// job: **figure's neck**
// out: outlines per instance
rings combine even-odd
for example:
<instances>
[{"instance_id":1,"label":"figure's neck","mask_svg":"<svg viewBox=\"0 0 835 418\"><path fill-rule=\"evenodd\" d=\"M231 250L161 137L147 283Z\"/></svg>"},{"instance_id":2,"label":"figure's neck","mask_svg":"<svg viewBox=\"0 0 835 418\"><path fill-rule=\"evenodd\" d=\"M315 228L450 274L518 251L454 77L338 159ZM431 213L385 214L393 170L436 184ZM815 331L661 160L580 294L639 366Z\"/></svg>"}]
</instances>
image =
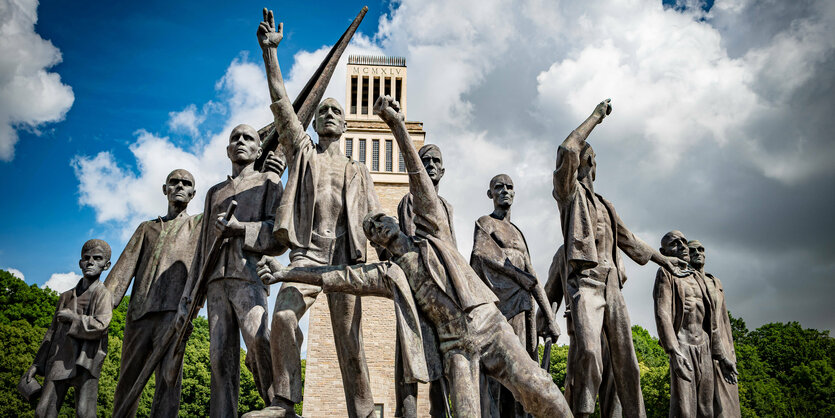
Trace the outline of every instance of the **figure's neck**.
<instances>
[{"instance_id":1,"label":"figure's neck","mask_svg":"<svg viewBox=\"0 0 835 418\"><path fill-rule=\"evenodd\" d=\"M439 190L439 181L433 181L433 185L436 193L437 194Z\"/></svg>"},{"instance_id":2,"label":"figure's neck","mask_svg":"<svg viewBox=\"0 0 835 418\"><path fill-rule=\"evenodd\" d=\"M231 178L236 178L242 175L246 175L254 172L254 160L243 164L233 162L233 166Z\"/></svg>"},{"instance_id":3,"label":"figure's neck","mask_svg":"<svg viewBox=\"0 0 835 418\"><path fill-rule=\"evenodd\" d=\"M180 215L180 214L185 212L187 207L188 203L176 202L169 202L168 206L168 210L166 216L162 219L166 221L174 219Z\"/></svg>"},{"instance_id":4,"label":"figure's neck","mask_svg":"<svg viewBox=\"0 0 835 418\"><path fill-rule=\"evenodd\" d=\"M326 154L331 157L341 155L341 151L339 147L339 137L324 137L320 136L319 139L318 147L321 153Z\"/></svg>"},{"instance_id":5,"label":"figure's neck","mask_svg":"<svg viewBox=\"0 0 835 418\"><path fill-rule=\"evenodd\" d=\"M79 283L78 288L77 286L78 293L82 293L88 289L93 282L98 280L100 276L101 275L98 275L89 277L87 276L83 276Z\"/></svg>"},{"instance_id":6,"label":"figure's neck","mask_svg":"<svg viewBox=\"0 0 835 418\"><path fill-rule=\"evenodd\" d=\"M510 216L511 214L510 207L505 208L500 206L495 206L493 212L491 216L496 219L505 221L510 223Z\"/></svg>"},{"instance_id":7,"label":"figure's neck","mask_svg":"<svg viewBox=\"0 0 835 418\"><path fill-rule=\"evenodd\" d=\"M405 254L409 251L411 247L411 243L407 236L401 233L398 237L393 240L387 247L387 250L395 256L397 257L401 256Z\"/></svg>"},{"instance_id":8,"label":"figure's neck","mask_svg":"<svg viewBox=\"0 0 835 418\"><path fill-rule=\"evenodd\" d=\"M691 265L691 267L695 269L697 271L703 275L704 275L705 272L704 265L698 266L699 267Z\"/></svg>"}]
</instances>

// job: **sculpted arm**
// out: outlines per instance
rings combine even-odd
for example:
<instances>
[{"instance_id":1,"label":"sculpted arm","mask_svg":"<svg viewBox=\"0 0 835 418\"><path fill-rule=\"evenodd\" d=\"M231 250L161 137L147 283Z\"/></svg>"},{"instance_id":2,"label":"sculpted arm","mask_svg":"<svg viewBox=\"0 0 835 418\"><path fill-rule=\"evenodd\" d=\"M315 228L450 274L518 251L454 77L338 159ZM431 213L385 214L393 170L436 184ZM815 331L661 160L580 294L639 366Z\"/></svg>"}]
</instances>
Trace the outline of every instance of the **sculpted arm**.
<instances>
[{"instance_id":1,"label":"sculpted arm","mask_svg":"<svg viewBox=\"0 0 835 418\"><path fill-rule=\"evenodd\" d=\"M595 126L600 123L612 110L610 99L606 99L597 105L593 112L579 127L572 131L559 147L556 162L556 168L553 174L553 192L554 198L560 201L569 199L574 194L580 161L579 162L580 154L586 143L586 140Z\"/></svg>"},{"instance_id":2,"label":"sculpted arm","mask_svg":"<svg viewBox=\"0 0 835 418\"><path fill-rule=\"evenodd\" d=\"M110 321L112 317L112 297L110 292L105 290L101 295L96 298L92 315L80 315L71 323L68 335L81 339L96 340L107 334Z\"/></svg>"},{"instance_id":3,"label":"sculpted arm","mask_svg":"<svg viewBox=\"0 0 835 418\"><path fill-rule=\"evenodd\" d=\"M321 286L326 293L340 292L362 296L378 296L392 299L393 295L391 284L387 278L387 271L392 265L388 262L370 263L351 266L342 265L334 266L297 267L291 268L282 266L275 258L264 256L258 264L258 275L266 285L282 282L290 282L303 283Z\"/></svg>"},{"instance_id":4,"label":"sculpted arm","mask_svg":"<svg viewBox=\"0 0 835 418\"><path fill-rule=\"evenodd\" d=\"M403 115L400 111L399 104L389 96L380 96L374 104L374 112L382 118L390 128L402 153L409 178L409 189L413 199L413 210L416 216L416 228L427 228L429 234L437 236L441 234L446 235L437 237L444 240L450 240L445 231L449 231L448 219L432 182L427 173L407 131Z\"/></svg>"},{"instance_id":5,"label":"sculpted arm","mask_svg":"<svg viewBox=\"0 0 835 418\"><path fill-rule=\"evenodd\" d=\"M283 38L283 23L279 23L276 28L273 12L264 8L263 13L263 20L260 24L257 33L265 66L272 105L271 106L275 121L275 128L279 135L279 141L287 155L288 161L292 159L305 139L304 130L294 110L290 99L287 95L278 61L276 49Z\"/></svg>"},{"instance_id":6,"label":"sculpted arm","mask_svg":"<svg viewBox=\"0 0 835 418\"><path fill-rule=\"evenodd\" d=\"M105 286L112 294L113 309L115 309L121 301L135 276L137 267L142 254L142 244L144 240L144 235L145 225L143 222L136 230L124 249L119 258L104 282Z\"/></svg>"},{"instance_id":7,"label":"sculpted arm","mask_svg":"<svg viewBox=\"0 0 835 418\"><path fill-rule=\"evenodd\" d=\"M662 269L658 269L653 293L656 323L659 336L659 342L669 356L673 371L677 375L687 381L691 380L690 373L693 369L680 350L673 324L673 296L672 280L676 280L668 273Z\"/></svg>"}]
</instances>

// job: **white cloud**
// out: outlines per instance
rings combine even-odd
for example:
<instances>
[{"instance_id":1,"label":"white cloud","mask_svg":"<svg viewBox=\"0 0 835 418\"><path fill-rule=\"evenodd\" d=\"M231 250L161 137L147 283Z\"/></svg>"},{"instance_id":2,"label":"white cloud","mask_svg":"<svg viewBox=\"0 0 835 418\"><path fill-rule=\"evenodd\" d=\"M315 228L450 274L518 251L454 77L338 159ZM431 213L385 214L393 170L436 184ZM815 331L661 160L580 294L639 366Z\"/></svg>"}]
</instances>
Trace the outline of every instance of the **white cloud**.
<instances>
[{"instance_id":1,"label":"white cloud","mask_svg":"<svg viewBox=\"0 0 835 418\"><path fill-rule=\"evenodd\" d=\"M69 272L65 273L53 273L47 281L41 288L46 288L48 287L53 290L60 293L70 289L74 287L82 277L81 275L73 272Z\"/></svg>"},{"instance_id":2,"label":"white cloud","mask_svg":"<svg viewBox=\"0 0 835 418\"><path fill-rule=\"evenodd\" d=\"M816 181L832 184L835 145L829 140L832 103L831 93L835 43L831 36L835 10L832 2L812 2L814 13L795 13L789 22L774 22L780 13L764 14L766 21L744 22L750 1L718 1L711 12L665 9L660 2L628 1L475 1L455 2L404 0L379 21L378 32L371 38L358 34L346 53L405 55L409 66L408 119L423 121L428 141L442 146L447 172L440 191L455 207L459 244L464 255L470 252L474 219L493 210L484 192L491 176L502 171L515 179L517 194L512 219L526 233L536 270L544 277L553 253L562 240L558 212L551 196L551 178L557 145L603 98L612 97L615 111L591 136L600 164L596 189L611 199L631 229L654 247L665 231L696 224L705 227L691 232L712 248L723 250L713 258L723 277L746 277L747 271L732 260L774 256L765 250L765 241L747 231L771 230L786 217L781 213L753 219L768 211L745 186L754 184L801 206L810 204L789 191L795 185ZM166 174L179 165L195 171L199 195L190 212L202 211L202 193L230 170L223 149L229 129L242 121L260 127L270 121L268 93L261 63L235 59L216 86L225 128L188 148L177 146L153 126L139 132L131 150L136 160L129 166L105 152L75 159L82 204L94 207L99 222L111 222L129 234L139 220L164 213L165 202L159 189ZM631 279L625 291L633 320L654 332L651 293L654 266L640 267L627 263ZM729 303L749 299L737 305L750 324L787 319L757 310L757 306L784 306L778 292L748 292L742 279ZM294 97L327 52L325 45L314 51L296 51L293 68L284 67L288 91ZM171 114L171 130L198 131L205 108L197 104ZM344 60L338 67L326 94L344 102ZM809 318L824 318L815 302L795 307ZM772 33L737 34L732 28L773 27ZM743 249L732 241L743 239L762 247ZM757 280L757 287L780 280L776 275ZM820 320L809 325L831 328L834 324Z\"/></svg>"},{"instance_id":3,"label":"white cloud","mask_svg":"<svg viewBox=\"0 0 835 418\"><path fill-rule=\"evenodd\" d=\"M5 270L14 276L17 277L22 280L26 280L24 275L20 270L13 268L4 268L4 270Z\"/></svg>"},{"instance_id":4,"label":"white cloud","mask_svg":"<svg viewBox=\"0 0 835 418\"><path fill-rule=\"evenodd\" d=\"M0 160L11 161L14 156L14 146L18 140L18 129L25 129L36 132L44 123L61 121L75 100L71 87L63 84L59 75L46 71L63 60L60 51L49 41L43 39L34 31L34 26L37 21L37 10L38 2L34 0L19 0L15 1L3 1L0 7L0 57L4 57L0 61Z\"/></svg>"}]
</instances>

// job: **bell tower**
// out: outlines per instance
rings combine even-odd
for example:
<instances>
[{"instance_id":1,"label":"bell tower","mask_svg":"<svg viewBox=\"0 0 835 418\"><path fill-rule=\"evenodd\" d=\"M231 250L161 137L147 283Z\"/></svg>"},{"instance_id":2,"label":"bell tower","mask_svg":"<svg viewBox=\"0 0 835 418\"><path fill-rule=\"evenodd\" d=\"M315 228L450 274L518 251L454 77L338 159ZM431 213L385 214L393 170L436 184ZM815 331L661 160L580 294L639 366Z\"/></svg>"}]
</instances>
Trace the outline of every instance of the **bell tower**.
<instances>
[{"instance_id":1,"label":"bell tower","mask_svg":"<svg viewBox=\"0 0 835 418\"><path fill-rule=\"evenodd\" d=\"M340 148L348 158L365 164L370 172L383 212L396 217L398 203L408 191L408 178L402 154L387 125L373 113L373 104L380 95L389 95L399 102L403 113L407 116L407 70L405 57L359 56L348 56L345 105L347 129L340 140ZM311 307L310 312L303 406L303 416L310 418L348 416L339 366L336 354L327 299L320 295L321 299ZM394 361L396 332L393 301L376 297L362 297L362 328L366 359L371 381L371 388L379 418L393 417L395 410ZM407 121L406 126L416 148L420 148L426 140L422 122ZM418 409L428 415L428 389L421 384ZM368 244L368 262L378 261L376 253Z\"/></svg>"}]
</instances>

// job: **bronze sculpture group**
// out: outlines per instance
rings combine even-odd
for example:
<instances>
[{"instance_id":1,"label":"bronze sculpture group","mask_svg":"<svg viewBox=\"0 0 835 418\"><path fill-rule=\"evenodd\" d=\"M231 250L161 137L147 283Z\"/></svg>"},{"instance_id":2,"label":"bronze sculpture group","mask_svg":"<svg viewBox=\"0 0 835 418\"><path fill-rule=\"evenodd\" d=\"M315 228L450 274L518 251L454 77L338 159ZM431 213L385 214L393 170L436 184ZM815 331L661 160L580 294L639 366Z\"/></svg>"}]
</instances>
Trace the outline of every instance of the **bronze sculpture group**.
<instances>
[{"instance_id":1,"label":"bronze sculpture group","mask_svg":"<svg viewBox=\"0 0 835 418\"><path fill-rule=\"evenodd\" d=\"M674 230L664 236L657 251L631 233L608 200L595 193L596 160L588 136L613 110L607 99L559 145L552 185L565 241L556 253L544 288L533 269L527 242L510 217L515 194L512 178L502 173L490 179L487 195L493 202L493 212L476 220L473 251L468 262L456 247L452 206L437 194L444 173L442 152L434 144L415 149L397 102L388 96L377 97L373 111L388 125L402 153L410 188L398 207L398 219L381 211L368 168L340 153L339 140L346 128L344 109L332 98L324 99L308 116L291 103L284 86L276 52L284 33L266 8L257 32L265 64L275 123L268 139L247 124L232 129L227 148L232 174L207 191L204 214L189 216L185 209L195 193L195 178L186 170L174 169L161 188L168 199L168 214L139 226L103 284L98 276L110 266L110 247L101 239L85 242L79 264L84 275L76 287L62 294L55 317L21 386L33 385L36 374L46 377L35 416L55 417L69 387L76 387L76 414L94 417L98 375L106 352L107 330L113 310L133 282L119 379L114 400L114 416L135 416L139 392L154 371L156 382L152 416L178 415L184 342L198 307L207 304L210 331L211 417L237 415L241 335L247 348L246 364L267 407L247 416L295 417L294 407L301 399L301 333L298 322L320 293L327 294L349 417L368 417L375 413L362 339L361 296L380 296L393 300L396 322L396 416L417 417L417 383L430 383L431 417L589 416L599 398L602 416L645 417L630 320L621 288L626 280L620 251L641 265L651 261L659 265L653 292L660 343L670 356L671 417L740 416L733 345L723 288L718 279L704 272L705 248ZM538 362L537 345L540 336L556 341L560 334L554 308L564 302L570 343L564 395ZM267 296L274 283L281 283L272 317L268 321ZM264 144L277 141L285 159L265 154ZM366 263L368 242L383 261ZM314 143L304 131L311 118L319 141ZM274 257L289 250L290 266L282 266ZM322 87L304 101L321 99ZM286 184L279 179L287 167Z\"/></svg>"}]
</instances>

